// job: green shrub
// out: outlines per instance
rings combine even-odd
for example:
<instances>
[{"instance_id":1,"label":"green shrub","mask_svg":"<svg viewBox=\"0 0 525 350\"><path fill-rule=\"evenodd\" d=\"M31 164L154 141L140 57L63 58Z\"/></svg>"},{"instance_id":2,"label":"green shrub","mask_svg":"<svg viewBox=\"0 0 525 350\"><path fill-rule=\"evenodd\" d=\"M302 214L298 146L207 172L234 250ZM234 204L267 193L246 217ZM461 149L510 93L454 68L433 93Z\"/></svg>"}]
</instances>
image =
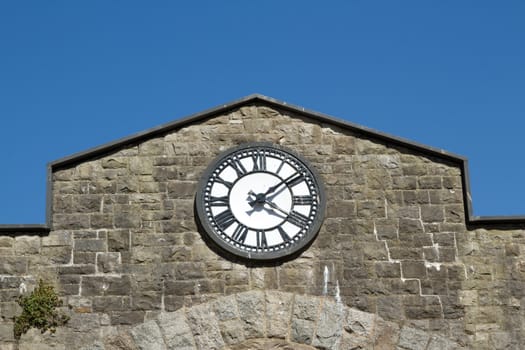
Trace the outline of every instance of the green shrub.
<instances>
[{"instance_id":1,"label":"green shrub","mask_svg":"<svg viewBox=\"0 0 525 350\"><path fill-rule=\"evenodd\" d=\"M15 339L20 339L21 335L25 333L32 327L40 329L42 333L48 330L53 333L56 331L56 327L63 325L70 319L67 315L59 313L55 308L62 306L62 302L58 297L54 290L53 286L46 284L40 279L38 286L28 295L20 296L17 301L22 309L21 316L15 317L14 332Z\"/></svg>"}]
</instances>

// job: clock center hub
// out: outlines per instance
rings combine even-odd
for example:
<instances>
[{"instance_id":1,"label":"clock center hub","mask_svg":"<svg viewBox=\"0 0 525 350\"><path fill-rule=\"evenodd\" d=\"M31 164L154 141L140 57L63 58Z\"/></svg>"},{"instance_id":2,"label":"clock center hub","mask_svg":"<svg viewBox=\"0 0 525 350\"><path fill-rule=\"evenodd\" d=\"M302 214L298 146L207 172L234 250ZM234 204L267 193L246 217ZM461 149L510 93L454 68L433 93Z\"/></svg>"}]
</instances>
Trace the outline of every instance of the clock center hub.
<instances>
[{"instance_id":1,"label":"clock center hub","mask_svg":"<svg viewBox=\"0 0 525 350\"><path fill-rule=\"evenodd\" d=\"M230 209L236 219L242 224L253 229L260 230L267 230L275 227L281 224L287 217L286 212L290 212L292 205L292 194L290 190L287 186L282 186L274 192L266 194L269 188L281 182L281 178L273 174L265 172L255 172L244 176L235 182L230 192L229 197ZM280 211L274 208L279 207Z\"/></svg>"}]
</instances>

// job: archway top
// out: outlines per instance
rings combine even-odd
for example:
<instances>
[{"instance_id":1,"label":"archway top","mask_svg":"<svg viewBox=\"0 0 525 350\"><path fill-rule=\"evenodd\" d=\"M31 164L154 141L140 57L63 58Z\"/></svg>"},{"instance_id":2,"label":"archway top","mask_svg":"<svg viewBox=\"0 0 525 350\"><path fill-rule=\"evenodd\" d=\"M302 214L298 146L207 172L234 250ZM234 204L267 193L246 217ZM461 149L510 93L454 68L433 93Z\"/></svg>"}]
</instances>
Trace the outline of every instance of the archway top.
<instances>
[{"instance_id":1,"label":"archway top","mask_svg":"<svg viewBox=\"0 0 525 350\"><path fill-rule=\"evenodd\" d=\"M156 318L136 326L125 332L121 330L103 340L82 349L97 350L109 349L112 344L128 344L130 349L182 349L186 350L207 349L225 350L230 349L264 349L266 345L271 344L298 349L328 349L369 348L381 345L384 348L415 349L419 350L441 348L452 349L461 348L458 344L444 336L386 321L376 315L347 307L332 297L323 297L275 291L249 291L222 297L191 307L172 312L162 313Z\"/></svg>"}]
</instances>

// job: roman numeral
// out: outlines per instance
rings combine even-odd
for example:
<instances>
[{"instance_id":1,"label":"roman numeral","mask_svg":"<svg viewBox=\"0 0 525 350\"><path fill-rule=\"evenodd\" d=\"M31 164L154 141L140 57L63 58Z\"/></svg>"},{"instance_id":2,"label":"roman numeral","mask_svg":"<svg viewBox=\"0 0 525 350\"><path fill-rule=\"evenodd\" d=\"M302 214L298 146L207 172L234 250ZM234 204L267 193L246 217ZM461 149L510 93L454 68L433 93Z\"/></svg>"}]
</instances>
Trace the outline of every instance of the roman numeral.
<instances>
[{"instance_id":1,"label":"roman numeral","mask_svg":"<svg viewBox=\"0 0 525 350\"><path fill-rule=\"evenodd\" d=\"M293 196L293 204L296 205L312 205L314 201L314 197L309 195L303 195L299 196Z\"/></svg>"},{"instance_id":2,"label":"roman numeral","mask_svg":"<svg viewBox=\"0 0 525 350\"><path fill-rule=\"evenodd\" d=\"M285 160L282 160L282 161L275 173L278 174L279 174L279 173L282 169L285 163Z\"/></svg>"},{"instance_id":3,"label":"roman numeral","mask_svg":"<svg viewBox=\"0 0 525 350\"><path fill-rule=\"evenodd\" d=\"M291 211L287 219L290 223L294 224L294 225L302 228L308 224L308 217L300 213L295 211Z\"/></svg>"},{"instance_id":4,"label":"roman numeral","mask_svg":"<svg viewBox=\"0 0 525 350\"><path fill-rule=\"evenodd\" d=\"M266 234L265 231L256 231L257 239L257 247L262 249L267 248L268 244L267 246Z\"/></svg>"},{"instance_id":5,"label":"roman numeral","mask_svg":"<svg viewBox=\"0 0 525 350\"><path fill-rule=\"evenodd\" d=\"M229 209L228 209L215 216L214 218L215 222L223 231L236 221L235 218L232 213Z\"/></svg>"},{"instance_id":6,"label":"roman numeral","mask_svg":"<svg viewBox=\"0 0 525 350\"><path fill-rule=\"evenodd\" d=\"M284 243L291 240L291 238L284 230L281 226L278 226L278 230L281 237Z\"/></svg>"},{"instance_id":7,"label":"roman numeral","mask_svg":"<svg viewBox=\"0 0 525 350\"><path fill-rule=\"evenodd\" d=\"M215 182L222 184L225 186L229 189L231 189L233 187L233 183L225 180L219 177L216 177L215 180Z\"/></svg>"},{"instance_id":8,"label":"roman numeral","mask_svg":"<svg viewBox=\"0 0 525 350\"><path fill-rule=\"evenodd\" d=\"M212 206L228 206L228 196L223 196L219 197L211 196L209 202L211 207Z\"/></svg>"},{"instance_id":9,"label":"roman numeral","mask_svg":"<svg viewBox=\"0 0 525 350\"><path fill-rule=\"evenodd\" d=\"M252 158L254 166L253 167L253 171L262 171L266 170L266 155L263 150L259 150L261 151L256 151L256 153L252 154Z\"/></svg>"},{"instance_id":10,"label":"roman numeral","mask_svg":"<svg viewBox=\"0 0 525 350\"><path fill-rule=\"evenodd\" d=\"M303 174L299 173L294 173L286 179L284 181L288 187L292 187L298 184L304 180Z\"/></svg>"},{"instance_id":11,"label":"roman numeral","mask_svg":"<svg viewBox=\"0 0 525 350\"><path fill-rule=\"evenodd\" d=\"M248 229L245 225L239 224L235 229L232 236L232 239L240 243L244 243L245 240L248 232Z\"/></svg>"},{"instance_id":12,"label":"roman numeral","mask_svg":"<svg viewBox=\"0 0 525 350\"><path fill-rule=\"evenodd\" d=\"M230 165L236 172L239 177L243 176L247 171L239 159L231 159Z\"/></svg>"}]
</instances>

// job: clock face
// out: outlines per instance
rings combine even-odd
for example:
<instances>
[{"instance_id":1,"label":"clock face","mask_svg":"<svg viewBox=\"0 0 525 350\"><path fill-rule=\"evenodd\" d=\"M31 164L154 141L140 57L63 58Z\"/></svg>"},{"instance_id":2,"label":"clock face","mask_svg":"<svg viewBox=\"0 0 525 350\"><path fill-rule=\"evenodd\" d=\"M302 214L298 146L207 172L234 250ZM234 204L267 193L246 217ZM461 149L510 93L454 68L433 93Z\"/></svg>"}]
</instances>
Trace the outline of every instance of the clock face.
<instances>
[{"instance_id":1,"label":"clock face","mask_svg":"<svg viewBox=\"0 0 525 350\"><path fill-rule=\"evenodd\" d=\"M241 257L258 260L268 260L277 259L294 253L304 247L315 238L323 219L325 202L324 193L320 180L311 166L298 155L281 147L265 143L251 143L228 150L222 154L209 166L199 184L196 196L196 206L200 222L206 233L214 242L227 251Z\"/></svg>"}]
</instances>

